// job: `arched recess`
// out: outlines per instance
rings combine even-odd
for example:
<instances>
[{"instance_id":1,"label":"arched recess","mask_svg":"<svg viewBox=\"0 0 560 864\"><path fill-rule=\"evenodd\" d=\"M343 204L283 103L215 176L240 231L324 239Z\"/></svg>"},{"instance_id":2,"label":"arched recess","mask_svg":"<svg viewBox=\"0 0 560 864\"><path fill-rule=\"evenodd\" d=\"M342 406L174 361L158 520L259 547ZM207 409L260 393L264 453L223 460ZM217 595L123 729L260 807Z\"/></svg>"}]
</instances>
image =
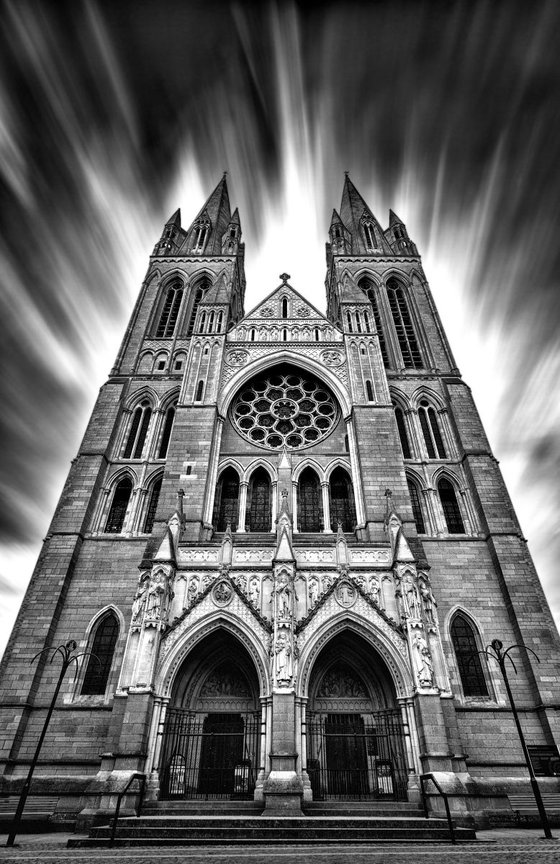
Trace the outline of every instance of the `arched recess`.
<instances>
[{"instance_id":1,"label":"arched recess","mask_svg":"<svg viewBox=\"0 0 560 864\"><path fill-rule=\"evenodd\" d=\"M252 532L270 532L272 523L272 486L269 473L264 467L258 466L252 473L249 480L245 524L246 530Z\"/></svg>"},{"instance_id":2,"label":"arched recess","mask_svg":"<svg viewBox=\"0 0 560 864\"><path fill-rule=\"evenodd\" d=\"M260 765L260 728L259 677L253 660L241 641L227 629L220 627L201 638L183 658L174 677L164 725L159 763L161 798L212 798L252 797Z\"/></svg>"},{"instance_id":3,"label":"arched recess","mask_svg":"<svg viewBox=\"0 0 560 864\"><path fill-rule=\"evenodd\" d=\"M377 798L406 799L408 774L413 761L407 716L397 701L404 682L401 668L398 673L399 687L395 686L395 655L390 651L390 666L387 660L387 646L372 637L366 623L347 619L328 626L317 636L301 658L301 687L307 698L306 731L307 747L306 766L315 798ZM397 664L402 668L402 657Z\"/></svg>"},{"instance_id":4,"label":"arched recess","mask_svg":"<svg viewBox=\"0 0 560 864\"><path fill-rule=\"evenodd\" d=\"M233 467L228 466L220 474L217 485L214 503L213 524L216 531L225 531L229 522L233 531L237 530L239 513L239 475Z\"/></svg>"},{"instance_id":5,"label":"arched recess","mask_svg":"<svg viewBox=\"0 0 560 864\"><path fill-rule=\"evenodd\" d=\"M449 612L446 623L446 628L453 651L458 675L458 683L461 688L463 696L467 698L488 699L493 697L493 688L488 666L480 652L484 646L480 629L473 617L460 606L456 606Z\"/></svg>"},{"instance_id":6,"label":"arched recess","mask_svg":"<svg viewBox=\"0 0 560 864\"><path fill-rule=\"evenodd\" d=\"M340 522L342 531L347 532L353 531L356 525L356 511L353 486L349 473L345 468L338 466L331 473L329 479L329 491L330 517L331 527L333 531L337 531Z\"/></svg>"},{"instance_id":7,"label":"arched recess","mask_svg":"<svg viewBox=\"0 0 560 864\"><path fill-rule=\"evenodd\" d=\"M316 533L323 530L324 517L321 487L319 476L311 467L307 467L300 473L297 491L297 526L299 531Z\"/></svg>"},{"instance_id":8,"label":"arched recess","mask_svg":"<svg viewBox=\"0 0 560 864\"><path fill-rule=\"evenodd\" d=\"M130 473L125 471L117 473L112 480L112 487L109 493L110 503L104 522L103 531L106 533L121 533L125 526L125 522L134 486L132 477Z\"/></svg>"},{"instance_id":9,"label":"arched recess","mask_svg":"<svg viewBox=\"0 0 560 864\"><path fill-rule=\"evenodd\" d=\"M406 471L406 477L414 520L417 532L421 534L427 533L427 527L429 526L428 515L424 503L424 497L422 492L423 486L423 482L419 476L414 472L410 471Z\"/></svg>"},{"instance_id":10,"label":"arched recess","mask_svg":"<svg viewBox=\"0 0 560 864\"><path fill-rule=\"evenodd\" d=\"M87 651L91 654L85 657L80 677L79 696L105 696L111 679L111 673L114 666L114 658L119 635L122 631L122 613L111 605L99 611L89 626L87 640Z\"/></svg>"},{"instance_id":11,"label":"arched recess","mask_svg":"<svg viewBox=\"0 0 560 864\"><path fill-rule=\"evenodd\" d=\"M436 489L442 512L446 528L449 534L461 534L468 533L466 521L460 501L461 497L459 490L460 488L458 479L452 473L444 469L435 472L433 476L433 483Z\"/></svg>"}]
</instances>

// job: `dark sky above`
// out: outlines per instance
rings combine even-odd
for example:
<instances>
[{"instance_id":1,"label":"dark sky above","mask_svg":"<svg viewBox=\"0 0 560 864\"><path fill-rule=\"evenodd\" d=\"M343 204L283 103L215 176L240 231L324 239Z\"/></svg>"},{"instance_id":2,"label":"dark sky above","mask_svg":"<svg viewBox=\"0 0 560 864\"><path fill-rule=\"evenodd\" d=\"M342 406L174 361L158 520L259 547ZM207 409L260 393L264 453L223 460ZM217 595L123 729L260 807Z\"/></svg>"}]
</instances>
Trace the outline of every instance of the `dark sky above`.
<instances>
[{"instance_id":1,"label":"dark sky above","mask_svg":"<svg viewBox=\"0 0 560 864\"><path fill-rule=\"evenodd\" d=\"M560 612L560 588L554 572L560 546L557 515L559 503L559 292L560 8L557 2L404 2L332 3L102 2L3 2L0 43L0 267L1 433L0 585L11 622L97 393L110 368L161 224L178 205L188 223L226 168L233 206L239 205L247 250L248 308L276 286L277 274L287 267L295 287L323 308L324 244L332 207L338 207L345 169L385 226L389 206L399 212L417 243L461 370L472 387L555 611Z\"/></svg>"}]
</instances>

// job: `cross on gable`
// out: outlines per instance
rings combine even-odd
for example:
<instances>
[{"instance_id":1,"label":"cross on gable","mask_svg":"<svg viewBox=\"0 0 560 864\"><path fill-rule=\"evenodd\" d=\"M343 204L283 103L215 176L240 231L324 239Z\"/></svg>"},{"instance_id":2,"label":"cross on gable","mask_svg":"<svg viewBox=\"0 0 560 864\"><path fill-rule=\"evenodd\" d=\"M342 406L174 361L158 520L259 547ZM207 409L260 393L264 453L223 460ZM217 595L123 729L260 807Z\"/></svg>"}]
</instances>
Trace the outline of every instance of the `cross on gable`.
<instances>
[{"instance_id":1,"label":"cross on gable","mask_svg":"<svg viewBox=\"0 0 560 864\"><path fill-rule=\"evenodd\" d=\"M289 279L291 278L289 274L285 273L282 274L281 273L279 278L281 278L283 282L283 284L286 284Z\"/></svg>"}]
</instances>

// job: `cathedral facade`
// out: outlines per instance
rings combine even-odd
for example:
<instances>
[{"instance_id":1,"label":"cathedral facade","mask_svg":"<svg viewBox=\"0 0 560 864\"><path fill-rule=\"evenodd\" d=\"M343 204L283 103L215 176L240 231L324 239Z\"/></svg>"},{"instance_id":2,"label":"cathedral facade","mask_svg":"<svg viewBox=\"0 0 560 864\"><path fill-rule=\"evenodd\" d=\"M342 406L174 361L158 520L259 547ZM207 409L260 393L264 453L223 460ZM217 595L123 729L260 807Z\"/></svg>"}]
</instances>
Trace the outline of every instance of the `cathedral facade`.
<instances>
[{"instance_id":1,"label":"cathedral facade","mask_svg":"<svg viewBox=\"0 0 560 864\"><path fill-rule=\"evenodd\" d=\"M270 812L300 812L311 800L415 800L421 773L434 772L454 795L453 806L483 822L490 811L507 807L506 790L523 787L527 773L499 669L481 651L494 639L519 646L512 684L536 772L555 789L560 735L560 641L512 506L468 388L455 365L414 243L394 212L384 230L347 175L339 211L334 210L327 241L327 315L314 308L283 273L279 285L248 314L244 313L244 248L238 211L231 213L226 178L221 180L190 227L182 228L179 210L168 222L157 244L114 367L98 399L78 454L74 461L1 667L0 723L4 731L0 761L3 789L14 788L27 771L59 673L46 654L29 663L40 650L76 639L81 656L75 676L65 678L37 769L37 781L60 791L60 810L92 819L108 807L112 780L136 770L147 774L149 800L254 799Z\"/></svg>"}]
</instances>

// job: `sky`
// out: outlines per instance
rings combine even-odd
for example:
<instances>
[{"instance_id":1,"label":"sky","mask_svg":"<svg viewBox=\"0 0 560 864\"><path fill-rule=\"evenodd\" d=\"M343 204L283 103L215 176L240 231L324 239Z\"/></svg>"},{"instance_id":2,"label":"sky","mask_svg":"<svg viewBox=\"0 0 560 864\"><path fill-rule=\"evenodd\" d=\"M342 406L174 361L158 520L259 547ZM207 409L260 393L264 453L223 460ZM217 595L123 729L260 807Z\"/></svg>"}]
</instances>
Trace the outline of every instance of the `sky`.
<instances>
[{"instance_id":1,"label":"sky","mask_svg":"<svg viewBox=\"0 0 560 864\"><path fill-rule=\"evenodd\" d=\"M178 206L188 225L226 169L232 204L239 206L246 249L246 311L275 287L286 270L293 286L324 311L325 243L332 210L339 205L346 170L385 228L390 206L404 220L419 252L460 370L473 392L556 619L560 622L560 585L555 566L560 557L559 243L560 177L560 7L557 2L435 2L255 2L91 0L1 2L0 69L0 349L2 357L0 385L0 654L8 637L70 465L77 451L100 386L106 381L162 225Z\"/></svg>"}]
</instances>

